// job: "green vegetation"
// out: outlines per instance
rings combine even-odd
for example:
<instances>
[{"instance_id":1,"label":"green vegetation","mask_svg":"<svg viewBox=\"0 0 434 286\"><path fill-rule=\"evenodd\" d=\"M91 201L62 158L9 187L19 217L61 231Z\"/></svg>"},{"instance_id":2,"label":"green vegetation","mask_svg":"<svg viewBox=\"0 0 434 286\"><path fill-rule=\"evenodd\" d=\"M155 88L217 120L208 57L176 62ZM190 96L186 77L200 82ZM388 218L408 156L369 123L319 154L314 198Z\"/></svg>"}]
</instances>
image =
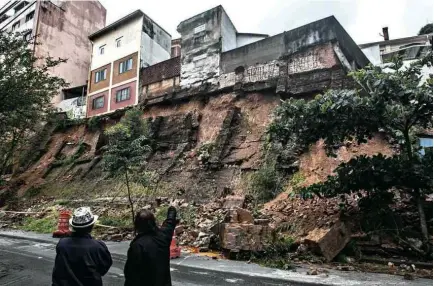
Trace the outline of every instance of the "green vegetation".
<instances>
[{"instance_id":1,"label":"green vegetation","mask_svg":"<svg viewBox=\"0 0 434 286\"><path fill-rule=\"evenodd\" d=\"M290 270L295 268L291 263L288 255L294 243L294 239L290 236L283 234L279 233L277 238L267 246L263 252L257 253L253 253L251 261L267 267L277 268L284 270Z\"/></svg>"},{"instance_id":2,"label":"green vegetation","mask_svg":"<svg viewBox=\"0 0 434 286\"><path fill-rule=\"evenodd\" d=\"M143 171L146 163L146 156L151 150L150 146L151 142L148 134L148 130L146 122L142 117L142 113L139 109L135 108L127 111L120 121L120 122L104 131L108 139L108 144L104 147L103 162L104 169L109 172L112 176L118 176L122 177L126 187L131 210L132 220L134 222L134 204L131 195L131 183L139 183L145 186L149 183L149 179Z\"/></svg>"},{"instance_id":3,"label":"green vegetation","mask_svg":"<svg viewBox=\"0 0 434 286\"><path fill-rule=\"evenodd\" d=\"M251 175L249 187L250 195L252 195L256 203L263 203L275 197L282 189L281 178L279 175L276 165L276 159L266 159L263 163L261 167Z\"/></svg>"},{"instance_id":4,"label":"green vegetation","mask_svg":"<svg viewBox=\"0 0 434 286\"><path fill-rule=\"evenodd\" d=\"M211 156L212 152L215 147L215 143L213 142L204 142L199 148L197 154L199 161L203 164L209 163L208 162Z\"/></svg>"},{"instance_id":5,"label":"green vegetation","mask_svg":"<svg viewBox=\"0 0 434 286\"><path fill-rule=\"evenodd\" d=\"M167 216L167 212L169 207L167 206L162 206L157 209L155 213L155 217L158 225L160 225L166 220Z\"/></svg>"},{"instance_id":6,"label":"green vegetation","mask_svg":"<svg viewBox=\"0 0 434 286\"><path fill-rule=\"evenodd\" d=\"M7 32L4 31L0 33L0 57L1 61L0 70L0 97L3 101L0 105L0 175L13 171L11 167L14 160L13 156L19 155L24 147L27 147L30 138L38 127L38 123L47 121L52 111L50 102L53 97L58 95L58 91L63 88L67 87L67 83L63 79L50 75L50 70L67 60L61 59L56 59L49 57L43 58L34 56L32 48L36 40L33 36L29 40L25 35L26 31L21 33Z\"/></svg>"},{"instance_id":7,"label":"green vegetation","mask_svg":"<svg viewBox=\"0 0 434 286\"><path fill-rule=\"evenodd\" d=\"M418 35L423 35L433 33L433 23L429 23L427 24L421 28L419 32L418 31Z\"/></svg>"},{"instance_id":8,"label":"green vegetation","mask_svg":"<svg viewBox=\"0 0 434 286\"><path fill-rule=\"evenodd\" d=\"M196 218L196 214L197 208L193 206L190 205L184 208L181 208L178 210L179 216L182 221L184 225L189 226L195 226L194 223L194 222Z\"/></svg>"},{"instance_id":9,"label":"green vegetation","mask_svg":"<svg viewBox=\"0 0 434 286\"><path fill-rule=\"evenodd\" d=\"M55 217L54 216L50 216L48 217L37 219L38 218L29 217L24 219L21 228L24 230L28 231L32 231L40 233L51 233L56 230L57 225L57 221Z\"/></svg>"},{"instance_id":10,"label":"green vegetation","mask_svg":"<svg viewBox=\"0 0 434 286\"><path fill-rule=\"evenodd\" d=\"M99 217L98 222L100 224L108 226L119 227L123 228L124 227L132 227L131 220L129 217L113 217L101 216L103 217Z\"/></svg>"},{"instance_id":11,"label":"green vegetation","mask_svg":"<svg viewBox=\"0 0 434 286\"><path fill-rule=\"evenodd\" d=\"M387 73L381 67L370 66L350 74L356 82L360 84L361 90L332 90L311 100L297 99L292 98L283 102L275 111L275 119L268 129L269 138L275 144L279 144L284 147L296 145L305 149L319 140L323 138L328 155L335 156L334 151L347 140L354 140L359 143L364 143L378 132L382 132L392 139L398 148L398 153L390 158L380 154L370 157L358 156L345 163L342 163L326 181L300 189L305 193L328 197L340 197L345 200L345 194L360 192L359 206L367 212L374 210L387 211L394 198L394 191L413 197L412 201L419 213L420 227L423 239L428 242L428 229L422 202L425 194L432 193L432 151L425 150L425 156L421 155L417 136L420 129L432 128L433 115L432 76L421 83L421 72L424 65L432 66L432 51L424 59L414 62L410 67L404 68L402 59L394 59L388 66ZM378 219L375 215L371 219Z\"/></svg>"}]
</instances>

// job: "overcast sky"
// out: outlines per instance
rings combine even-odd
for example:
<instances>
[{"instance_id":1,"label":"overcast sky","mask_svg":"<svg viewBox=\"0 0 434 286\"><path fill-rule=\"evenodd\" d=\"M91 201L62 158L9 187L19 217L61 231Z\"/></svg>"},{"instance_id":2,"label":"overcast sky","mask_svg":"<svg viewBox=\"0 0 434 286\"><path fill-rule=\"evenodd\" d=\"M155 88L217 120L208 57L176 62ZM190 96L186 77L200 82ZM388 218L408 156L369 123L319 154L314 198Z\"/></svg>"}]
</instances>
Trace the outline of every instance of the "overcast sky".
<instances>
[{"instance_id":1,"label":"overcast sky","mask_svg":"<svg viewBox=\"0 0 434 286\"><path fill-rule=\"evenodd\" d=\"M384 26L388 26L391 39L415 35L422 26L433 21L433 0L427 0L327 0L206 0L185 0L153 1L147 0L143 1L125 0L100 0L107 10L107 24L112 22L135 10L140 9L170 33L173 38L180 36L176 31L176 27L181 21L220 4L223 6L239 32L265 33L271 35L280 33L328 16L334 15L355 41L359 44L383 40L379 34Z\"/></svg>"}]
</instances>

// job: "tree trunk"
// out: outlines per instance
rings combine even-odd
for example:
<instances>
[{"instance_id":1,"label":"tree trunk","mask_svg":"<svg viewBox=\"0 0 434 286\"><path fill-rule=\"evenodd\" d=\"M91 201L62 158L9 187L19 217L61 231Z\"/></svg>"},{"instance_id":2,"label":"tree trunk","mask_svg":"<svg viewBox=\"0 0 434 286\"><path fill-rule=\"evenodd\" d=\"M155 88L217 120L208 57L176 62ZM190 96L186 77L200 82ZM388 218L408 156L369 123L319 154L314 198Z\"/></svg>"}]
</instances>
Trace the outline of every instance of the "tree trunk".
<instances>
[{"instance_id":1,"label":"tree trunk","mask_svg":"<svg viewBox=\"0 0 434 286\"><path fill-rule=\"evenodd\" d=\"M419 216L422 235L426 243L428 240L428 231L425 213L423 207L423 203L421 195L419 189L414 189L414 193L417 205ZM410 162L413 158L412 148L408 129L405 129L403 133L405 140L405 144L407 156L407 157Z\"/></svg>"},{"instance_id":2,"label":"tree trunk","mask_svg":"<svg viewBox=\"0 0 434 286\"><path fill-rule=\"evenodd\" d=\"M134 205L131 196L130 187L129 185L128 170L125 171L125 176L127 189L128 197L131 210L132 218L133 226L134 224L134 218L135 214L134 209Z\"/></svg>"},{"instance_id":3,"label":"tree trunk","mask_svg":"<svg viewBox=\"0 0 434 286\"><path fill-rule=\"evenodd\" d=\"M423 206L423 201L421 196L419 190L415 190L415 192L417 196L416 201L417 199L417 204L420 220L421 232L422 230L423 239L427 242L429 238L428 235L428 229L427 225L426 218Z\"/></svg>"},{"instance_id":4,"label":"tree trunk","mask_svg":"<svg viewBox=\"0 0 434 286\"><path fill-rule=\"evenodd\" d=\"M11 144L9 149L5 155L5 157L0 168L0 175L5 175L6 170L7 168L8 162L12 156L17 145L17 143L18 139L16 137L18 136L14 133L13 137L10 143Z\"/></svg>"}]
</instances>

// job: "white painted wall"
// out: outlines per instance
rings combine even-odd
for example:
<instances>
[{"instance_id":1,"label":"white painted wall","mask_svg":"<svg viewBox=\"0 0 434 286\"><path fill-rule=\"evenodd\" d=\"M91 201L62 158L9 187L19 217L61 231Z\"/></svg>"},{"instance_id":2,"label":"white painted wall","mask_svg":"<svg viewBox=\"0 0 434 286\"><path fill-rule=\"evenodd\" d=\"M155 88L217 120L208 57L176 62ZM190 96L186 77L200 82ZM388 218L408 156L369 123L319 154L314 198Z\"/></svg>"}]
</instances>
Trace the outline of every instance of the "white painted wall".
<instances>
[{"instance_id":1,"label":"white painted wall","mask_svg":"<svg viewBox=\"0 0 434 286\"><path fill-rule=\"evenodd\" d=\"M225 11L223 10L222 12L221 25L222 49L222 53L223 52L234 49L237 47L236 33L237 32L235 27L232 23Z\"/></svg>"},{"instance_id":2,"label":"white painted wall","mask_svg":"<svg viewBox=\"0 0 434 286\"><path fill-rule=\"evenodd\" d=\"M142 17L138 17L138 18L126 24L122 25L116 29L108 32L98 38L94 39L93 44L91 70L98 68L138 51L141 44ZM116 39L120 38L122 36L122 43L121 47L116 47ZM105 44L105 48L103 56L99 54L99 48Z\"/></svg>"},{"instance_id":3,"label":"white painted wall","mask_svg":"<svg viewBox=\"0 0 434 286\"><path fill-rule=\"evenodd\" d=\"M251 43L259 41L268 37L257 35L248 35L238 34L236 38L236 46L237 48L240 47L247 45Z\"/></svg>"},{"instance_id":4,"label":"white painted wall","mask_svg":"<svg viewBox=\"0 0 434 286\"><path fill-rule=\"evenodd\" d=\"M149 35L142 31L141 44L141 53L140 51L141 65L143 67L150 66L170 58L170 47L168 51L161 46L155 41L148 36ZM170 35L169 38L170 40Z\"/></svg>"},{"instance_id":5,"label":"white painted wall","mask_svg":"<svg viewBox=\"0 0 434 286\"><path fill-rule=\"evenodd\" d=\"M376 45L372 46L361 49L362 51L369 60L373 65L378 65L382 63L382 60L380 52L380 47L379 45Z\"/></svg>"},{"instance_id":6,"label":"white painted wall","mask_svg":"<svg viewBox=\"0 0 434 286\"><path fill-rule=\"evenodd\" d=\"M35 10L36 5L36 1L32 1L28 5L24 7L15 14L14 13L13 14L14 10L13 8L6 12L8 15L9 13L14 16L12 16L4 21L5 22L0 23L0 31L5 30L9 31L13 28L12 27L16 22L20 22L20 27L14 31L17 32L21 32L26 30L33 29L33 25L36 14L33 19L27 22L25 22L26 15ZM17 6L16 4L14 7Z\"/></svg>"}]
</instances>

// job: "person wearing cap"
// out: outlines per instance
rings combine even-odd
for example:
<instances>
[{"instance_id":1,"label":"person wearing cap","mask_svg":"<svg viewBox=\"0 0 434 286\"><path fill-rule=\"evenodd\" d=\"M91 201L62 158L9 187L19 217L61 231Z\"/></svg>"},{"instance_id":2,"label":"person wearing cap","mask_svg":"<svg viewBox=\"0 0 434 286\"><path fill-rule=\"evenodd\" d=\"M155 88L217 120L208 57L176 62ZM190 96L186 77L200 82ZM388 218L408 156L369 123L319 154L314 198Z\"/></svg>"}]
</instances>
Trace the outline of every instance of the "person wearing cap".
<instances>
[{"instance_id":1,"label":"person wearing cap","mask_svg":"<svg viewBox=\"0 0 434 286\"><path fill-rule=\"evenodd\" d=\"M74 211L73 216L69 222L72 232L70 237L60 239L56 247L56 254L55 263L52 276L52 286L70 286L74 285L81 286L98 286L102 285L102 278L108 271L112 264L112 259L107 247L102 241L94 240L90 234L94 225L98 218L98 216L92 214L90 208L86 207L80 207Z\"/></svg>"},{"instance_id":2,"label":"person wearing cap","mask_svg":"<svg viewBox=\"0 0 434 286\"><path fill-rule=\"evenodd\" d=\"M135 215L134 225L137 235L131 243L127 255L127 260L124 268L125 286L171 286L170 261L170 246L175 227L177 223L176 216L176 209L172 206L168 208L167 217L161 228L157 227L154 215L150 210L141 210Z\"/></svg>"}]
</instances>

